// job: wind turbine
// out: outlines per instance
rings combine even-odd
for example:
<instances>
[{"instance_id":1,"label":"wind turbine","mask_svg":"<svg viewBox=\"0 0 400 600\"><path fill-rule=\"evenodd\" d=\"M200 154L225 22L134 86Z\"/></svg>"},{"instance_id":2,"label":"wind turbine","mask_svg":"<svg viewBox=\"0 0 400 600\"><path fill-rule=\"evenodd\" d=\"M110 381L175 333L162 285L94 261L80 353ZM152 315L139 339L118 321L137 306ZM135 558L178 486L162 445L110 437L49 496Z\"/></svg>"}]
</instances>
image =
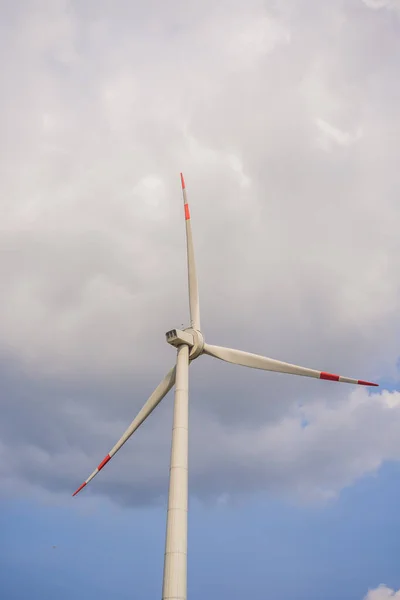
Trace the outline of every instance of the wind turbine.
<instances>
[{"instance_id":1,"label":"wind turbine","mask_svg":"<svg viewBox=\"0 0 400 600\"><path fill-rule=\"evenodd\" d=\"M166 341L177 348L176 363L157 387L126 431L85 482L74 492L73 497L79 492L96 476L151 413L175 384L175 392L167 519L162 600L187 600L187 523L188 501L188 380L189 364L201 355L205 354L233 364L264 370L310 377L339 382L369 386L377 386L377 384L299 366L238 350L207 344L201 332L198 287L194 254L190 214L184 177L181 172L181 179L186 229L188 279L190 316L190 327L183 330L173 329L166 333Z\"/></svg>"}]
</instances>

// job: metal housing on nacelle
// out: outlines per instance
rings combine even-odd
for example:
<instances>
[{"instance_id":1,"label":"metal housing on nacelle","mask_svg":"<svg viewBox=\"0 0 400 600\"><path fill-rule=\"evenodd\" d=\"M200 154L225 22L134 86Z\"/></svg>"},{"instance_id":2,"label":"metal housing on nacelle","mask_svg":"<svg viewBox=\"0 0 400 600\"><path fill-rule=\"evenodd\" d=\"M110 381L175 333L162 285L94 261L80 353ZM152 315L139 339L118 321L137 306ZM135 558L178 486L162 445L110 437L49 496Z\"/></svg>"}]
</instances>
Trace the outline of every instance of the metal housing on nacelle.
<instances>
[{"instance_id":1,"label":"metal housing on nacelle","mask_svg":"<svg viewBox=\"0 0 400 600\"><path fill-rule=\"evenodd\" d=\"M183 344L188 345L190 349L189 358L192 360L196 358L203 352L204 346L204 338L201 332L196 330L192 328L188 328L184 330L175 329L171 330L166 333L166 342L174 346L178 347Z\"/></svg>"},{"instance_id":2,"label":"metal housing on nacelle","mask_svg":"<svg viewBox=\"0 0 400 600\"><path fill-rule=\"evenodd\" d=\"M193 335L191 333L177 329L173 329L166 333L166 341L173 346L178 347L183 344L193 347L195 343Z\"/></svg>"}]
</instances>

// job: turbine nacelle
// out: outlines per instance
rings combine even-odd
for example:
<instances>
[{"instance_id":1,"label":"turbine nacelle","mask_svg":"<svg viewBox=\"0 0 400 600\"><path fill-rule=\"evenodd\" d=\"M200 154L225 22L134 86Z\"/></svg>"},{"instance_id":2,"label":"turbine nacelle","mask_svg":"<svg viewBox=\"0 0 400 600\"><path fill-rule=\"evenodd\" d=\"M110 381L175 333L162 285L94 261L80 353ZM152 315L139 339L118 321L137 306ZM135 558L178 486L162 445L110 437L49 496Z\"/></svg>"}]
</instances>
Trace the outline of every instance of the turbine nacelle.
<instances>
[{"instance_id":1,"label":"turbine nacelle","mask_svg":"<svg viewBox=\"0 0 400 600\"><path fill-rule=\"evenodd\" d=\"M183 331L179 329L174 329L166 332L166 342L176 347L185 344L190 347L194 347L194 336L187 331Z\"/></svg>"},{"instance_id":2,"label":"turbine nacelle","mask_svg":"<svg viewBox=\"0 0 400 600\"><path fill-rule=\"evenodd\" d=\"M190 361L196 358L203 352L204 346L204 338L201 332L196 330L192 328L188 328L184 330L176 329L171 330L166 333L166 342L173 346L178 347L184 344L189 346L190 350L189 355Z\"/></svg>"}]
</instances>

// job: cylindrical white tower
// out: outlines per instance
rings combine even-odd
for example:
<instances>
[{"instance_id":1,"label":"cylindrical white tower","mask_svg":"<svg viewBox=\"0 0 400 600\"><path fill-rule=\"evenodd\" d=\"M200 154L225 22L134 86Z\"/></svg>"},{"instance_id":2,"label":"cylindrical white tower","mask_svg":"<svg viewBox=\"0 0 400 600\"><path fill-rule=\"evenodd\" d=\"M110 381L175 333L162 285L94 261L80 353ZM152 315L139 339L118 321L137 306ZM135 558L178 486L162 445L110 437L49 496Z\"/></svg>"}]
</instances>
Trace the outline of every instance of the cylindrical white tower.
<instances>
[{"instance_id":1,"label":"cylindrical white tower","mask_svg":"<svg viewBox=\"0 0 400 600\"><path fill-rule=\"evenodd\" d=\"M167 600L186 600L187 596L187 524L188 502L188 389L189 349L188 345L180 345L177 351L177 361L171 455L168 505L162 599Z\"/></svg>"}]
</instances>

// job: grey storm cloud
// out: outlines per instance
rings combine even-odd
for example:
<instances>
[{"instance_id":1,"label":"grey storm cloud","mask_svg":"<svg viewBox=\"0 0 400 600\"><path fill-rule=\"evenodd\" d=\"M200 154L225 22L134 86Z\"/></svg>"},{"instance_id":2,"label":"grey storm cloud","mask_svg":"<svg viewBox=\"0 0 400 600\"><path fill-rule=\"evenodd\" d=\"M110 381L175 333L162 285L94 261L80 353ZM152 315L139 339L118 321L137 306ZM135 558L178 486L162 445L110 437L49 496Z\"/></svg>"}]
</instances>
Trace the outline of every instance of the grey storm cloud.
<instances>
[{"instance_id":1,"label":"grey storm cloud","mask_svg":"<svg viewBox=\"0 0 400 600\"><path fill-rule=\"evenodd\" d=\"M397 12L372 10L371 1L331 2L323 8L314 2L187 2L182 4L68 1L4 4L0 38L3 87L0 103L0 211L0 358L0 441L2 490L70 494L111 448L174 361L174 351L165 343L164 332L188 320L185 244L179 171L185 172L191 208L204 333L209 342L243 349L286 361L361 378L398 382L400 255L400 176L396 151L400 134L400 38ZM381 390L374 394L347 386L243 369L202 357L190 369L191 411L191 490L200 497L232 498L242 493L265 490L308 499L329 499L360 476L376 471L385 460L399 460L400 393ZM126 504L154 501L165 494L172 418L172 393L86 491Z\"/></svg>"}]
</instances>

